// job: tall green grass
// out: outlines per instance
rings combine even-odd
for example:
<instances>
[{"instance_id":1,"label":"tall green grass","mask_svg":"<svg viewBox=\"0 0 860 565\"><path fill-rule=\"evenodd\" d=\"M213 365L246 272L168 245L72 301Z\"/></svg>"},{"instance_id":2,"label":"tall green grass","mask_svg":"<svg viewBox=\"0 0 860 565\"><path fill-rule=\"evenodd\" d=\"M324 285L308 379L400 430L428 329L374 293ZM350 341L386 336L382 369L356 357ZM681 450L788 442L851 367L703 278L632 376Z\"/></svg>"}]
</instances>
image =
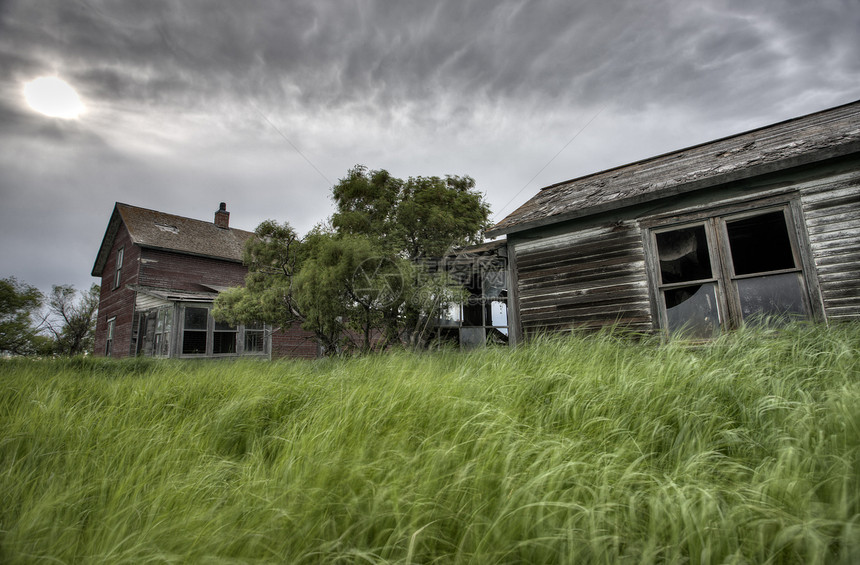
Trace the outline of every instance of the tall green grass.
<instances>
[{"instance_id":1,"label":"tall green grass","mask_svg":"<svg viewBox=\"0 0 860 565\"><path fill-rule=\"evenodd\" d=\"M860 327L796 327L776 334L741 331L702 347L629 340L610 334L543 340L514 350L490 349L471 353L395 354L314 362L233 363L115 362L88 359L0 362L0 563L245 563L249 562L332 563L860 563Z\"/></svg>"}]
</instances>

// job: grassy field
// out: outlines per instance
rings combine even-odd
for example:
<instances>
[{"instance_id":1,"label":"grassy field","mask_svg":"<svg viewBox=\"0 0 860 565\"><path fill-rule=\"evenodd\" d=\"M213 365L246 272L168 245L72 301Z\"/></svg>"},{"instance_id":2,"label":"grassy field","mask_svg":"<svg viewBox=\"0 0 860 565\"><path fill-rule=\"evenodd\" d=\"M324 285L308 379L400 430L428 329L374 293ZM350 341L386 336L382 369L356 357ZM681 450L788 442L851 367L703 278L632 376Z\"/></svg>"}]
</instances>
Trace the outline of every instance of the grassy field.
<instances>
[{"instance_id":1,"label":"grassy field","mask_svg":"<svg viewBox=\"0 0 860 565\"><path fill-rule=\"evenodd\" d=\"M829 328L796 327L777 335L742 331L698 349L654 342L634 343L608 335L542 341L515 350L491 349L471 353L395 354L343 360L259 363L119 362L85 359L51 361L9 360L0 362L0 563L245 563L249 562L338 563L860 563L860 326Z\"/></svg>"}]
</instances>

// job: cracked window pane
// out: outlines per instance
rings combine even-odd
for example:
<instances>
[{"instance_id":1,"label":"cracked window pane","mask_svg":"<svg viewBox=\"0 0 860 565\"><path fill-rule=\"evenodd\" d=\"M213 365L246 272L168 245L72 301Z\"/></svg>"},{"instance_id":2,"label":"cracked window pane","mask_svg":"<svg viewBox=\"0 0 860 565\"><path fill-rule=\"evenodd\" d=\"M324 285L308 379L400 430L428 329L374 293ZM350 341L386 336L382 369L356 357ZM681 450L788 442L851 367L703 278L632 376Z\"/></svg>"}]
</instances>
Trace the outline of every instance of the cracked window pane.
<instances>
[{"instance_id":1,"label":"cracked window pane","mask_svg":"<svg viewBox=\"0 0 860 565\"><path fill-rule=\"evenodd\" d=\"M668 330L673 333L680 332L687 337L703 339L715 337L719 332L720 322L716 297L716 284L712 283L693 285L664 291L668 326Z\"/></svg>"}]
</instances>

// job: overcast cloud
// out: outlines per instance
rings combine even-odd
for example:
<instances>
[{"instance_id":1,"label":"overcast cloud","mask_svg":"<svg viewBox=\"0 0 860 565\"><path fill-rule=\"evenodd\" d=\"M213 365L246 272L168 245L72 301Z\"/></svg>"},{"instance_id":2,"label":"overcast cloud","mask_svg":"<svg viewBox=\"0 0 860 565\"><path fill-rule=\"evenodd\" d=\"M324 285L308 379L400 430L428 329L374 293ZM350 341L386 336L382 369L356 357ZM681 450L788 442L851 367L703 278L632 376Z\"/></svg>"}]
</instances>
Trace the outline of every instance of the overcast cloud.
<instances>
[{"instance_id":1,"label":"overcast cloud","mask_svg":"<svg viewBox=\"0 0 860 565\"><path fill-rule=\"evenodd\" d=\"M82 288L95 281L89 274L115 201L210 220L220 201L227 201L232 226L251 230L266 217L288 222L302 233L331 214L330 189L355 164L387 169L397 176L470 174L501 219L545 185L859 99L860 91L860 7L855 0L735 0L470 1L202 1L0 0L0 238L0 277L15 276L46 291L51 284L70 283ZM66 79L81 95L87 111L75 121L49 118L30 110L23 97L24 83L44 74Z\"/></svg>"}]
</instances>

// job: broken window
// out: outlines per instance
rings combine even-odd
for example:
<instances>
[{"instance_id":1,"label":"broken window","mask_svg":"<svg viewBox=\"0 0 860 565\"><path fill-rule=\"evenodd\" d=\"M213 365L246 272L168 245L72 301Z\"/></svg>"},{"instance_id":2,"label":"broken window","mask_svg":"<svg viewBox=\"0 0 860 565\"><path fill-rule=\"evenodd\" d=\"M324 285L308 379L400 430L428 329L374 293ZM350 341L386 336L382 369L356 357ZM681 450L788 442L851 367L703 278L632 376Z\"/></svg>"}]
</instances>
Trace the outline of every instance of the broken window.
<instances>
[{"instance_id":1,"label":"broken window","mask_svg":"<svg viewBox=\"0 0 860 565\"><path fill-rule=\"evenodd\" d=\"M682 332L692 338L710 338L718 333L720 326L720 316L717 304L717 285L708 244L706 226L702 224L678 229L664 231L656 233L656 237L662 304L665 311L665 326L671 333Z\"/></svg>"},{"instance_id":2,"label":"broken window","mask_svg":"<svg viewBox=\"0 0 860 565\"><path fill-rule=\"evenodd\" d=\"M171 305L158 308L155 330L153 340L153 350L152 354L156 356L163 357L168 356L170 351L170 333L172 328L173 306Z\"/></svg>"},{"instance_id":3,"label":"broken window","mask_svg":"<svg viewBox=\"0 0 860 565\"><path fill-rule=\"evenodd\" d=\"M711 338L727 325L733 327L742 323L781 322L809 317L810 311L803 273L791 229L791 216L787 205L779 208L757 212L713 217L692 225L651 230L656 257L653 266L658 284L657 295L661 326L671 333L682 333L691 338Z\"/></svg>"},{"instance_id":4,"label":"broken window","mask_svg":"<svg viewBox=\"0 0 860 565\"><path fill-rule=\"evenodd\" d=\"M438 323L441 338L456 340L464 348L468 349L490 343L508 343L507 280L506 262L503 257L465 254L458 257L447 266L449 276L470 294L464 302L450 304L441 314Z\"/></svg>"},{"instance_id":5,"label":"broken window","mask_svg":"<svg viewBox=\"0 0 860 565\"><path fill-rule=\"evenodd\" d=\"M802 319L807 317L801 269L795 255L787 227L785 213L781 210L750 217L726 221L725 226L731 254L732 276L738 300L742 319L747 322L758 323L763 320L779 320Z\"/></svg>"}]
</instances>

